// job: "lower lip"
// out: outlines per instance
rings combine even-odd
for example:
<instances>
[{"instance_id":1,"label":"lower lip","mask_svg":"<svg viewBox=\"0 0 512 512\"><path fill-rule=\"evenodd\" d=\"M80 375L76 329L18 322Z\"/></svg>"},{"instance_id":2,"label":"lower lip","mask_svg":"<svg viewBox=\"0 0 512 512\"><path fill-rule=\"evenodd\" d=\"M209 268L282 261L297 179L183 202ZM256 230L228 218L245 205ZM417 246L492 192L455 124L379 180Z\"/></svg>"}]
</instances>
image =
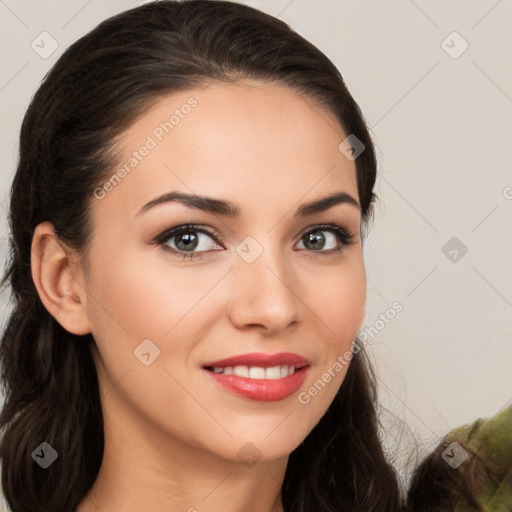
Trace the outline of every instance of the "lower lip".
<instances>
[{"instance_id":1,"label":"lower lip","mask_svg":"<svg viewBox=\"0 0 512 512\"><path fill-rule=\"evenodd\" d=\"M283 400L296 392L303 384L309 367L304 367L294 371L292 375L278 379L254 379L238 376L231 374L227 375L207 370L205 370L214 380L225 388L234 393L249 399L257 401L270 402Z\"/></svg>"}]
</instances>

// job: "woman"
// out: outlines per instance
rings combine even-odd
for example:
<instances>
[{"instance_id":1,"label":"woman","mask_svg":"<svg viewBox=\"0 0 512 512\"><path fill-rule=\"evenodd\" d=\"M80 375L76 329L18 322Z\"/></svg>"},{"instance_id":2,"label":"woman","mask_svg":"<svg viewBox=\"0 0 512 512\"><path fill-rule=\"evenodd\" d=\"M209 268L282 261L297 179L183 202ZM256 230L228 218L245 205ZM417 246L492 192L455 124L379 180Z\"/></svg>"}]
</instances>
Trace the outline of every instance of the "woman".
<instances>
[{"instance_id":1,"label":"woman","mask_svg":"<svg viewBox=\"0 0 512 512\"><path fill-rule=\"evenodd\" d=\"M13 512L40 511L256 511L260 512L397 511L403 503L396 475L386 458L379 438L375 380L357 333L364 315L366 281L362 245L375 197L376 162L372 142L360 111L334 65L322 53L279 20L247 6L221 1L155 2L114 16L72 45L57 62L34 97L21 127L19 164L12 188L10 219L12 238L10 265L3 281L12 284L15 304L0 345L6 401L0 417L3 491Z\"/></svg>"}]
</instances>

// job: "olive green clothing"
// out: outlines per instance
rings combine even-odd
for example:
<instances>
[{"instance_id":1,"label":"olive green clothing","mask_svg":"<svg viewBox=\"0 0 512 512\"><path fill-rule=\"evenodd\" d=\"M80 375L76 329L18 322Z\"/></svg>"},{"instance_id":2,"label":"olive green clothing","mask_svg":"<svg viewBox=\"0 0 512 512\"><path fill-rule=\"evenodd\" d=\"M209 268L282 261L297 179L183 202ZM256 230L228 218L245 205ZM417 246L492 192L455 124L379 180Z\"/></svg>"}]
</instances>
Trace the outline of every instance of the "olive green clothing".
<instances>
[{"instance_id":1,"label":"olive green clothing","mask_svg":"<svg viewBox=\"0 0 512 512\"><path fill-rule=\"evenodd\" d=\"M457 450L459 458L465 454L459 450L464 449L468 456L455 470L465 474L472 473L475 477L475 487L474 495L478 504L484 512L512 512L512 404L490 419L478 419L471 424L459 427L451 431L446 438L447 443L458 443L460 448L455 445L450 449L445 450L445 460L449 461L457 456ZM453 512L473 512L478 509L468 503L467 497L460 496ZM468 464L474 467L467 468Z\"/></svg>"}]
</instances>

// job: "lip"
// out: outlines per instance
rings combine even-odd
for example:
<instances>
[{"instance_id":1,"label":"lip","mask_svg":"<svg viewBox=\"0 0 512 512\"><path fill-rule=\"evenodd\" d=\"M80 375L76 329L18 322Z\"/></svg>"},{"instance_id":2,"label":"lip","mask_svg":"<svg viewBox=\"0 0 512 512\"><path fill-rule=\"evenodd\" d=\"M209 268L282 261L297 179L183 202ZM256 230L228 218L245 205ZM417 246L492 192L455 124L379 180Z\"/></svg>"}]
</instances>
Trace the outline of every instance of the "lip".
<instances>
[{"instance_id":1,"label":"lip","mask_svg":"<svg viewBox=\"0 0 512 512\"><path fill-rule=\"evenodd\" d=\"M231 374L228 375L203 369L213 380L224 388L238 395L252 400L266 402L271 402L283 400L298 391L304 382L307 373L310 367L307 366L295 371L292 375L278 379L254 379L238 376Z\"/></svg>"},{"instance_id":2,"label":"lip","mask_svg":"<svg viewBox=\"0 0 512 512\"><path fill-rule=\"evenodd\" d=\"M272 402L283 400L296 392L303 384L310 367L308 360L296 354L290 353L267 354L261 353L252 353L209 362L203 365L203 370L212 379L223 388L235 394L255 401ZM278 379L254 379L230 374L216 373L206 368L213 367L256 366L266 368L281 365L295 366L295 372L291 375Z\"/></svg>"},{"instance_id":3,"label":"lip","mask_svg":"<svg viewBox=\"0 0 512 512\"><path fill-rule=\"evenodd\" d=\"M235 356L220 360L204 363L202 368L209 367L223 367L246 366L254 366L266 368L281 365L295 366L296 370L309 365L309 361L303 357L293 353L278 353L274 354L256 353L249 353L241 355Z\"/></svg>"}]
</instances>

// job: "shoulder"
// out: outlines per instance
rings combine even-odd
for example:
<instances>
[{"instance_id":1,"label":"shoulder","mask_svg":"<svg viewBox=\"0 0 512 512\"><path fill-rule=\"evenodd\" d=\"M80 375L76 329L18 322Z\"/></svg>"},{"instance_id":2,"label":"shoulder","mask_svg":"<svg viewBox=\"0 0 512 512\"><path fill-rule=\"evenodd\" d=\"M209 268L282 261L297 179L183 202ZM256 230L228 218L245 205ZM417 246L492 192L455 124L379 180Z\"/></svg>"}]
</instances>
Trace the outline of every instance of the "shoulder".
<instances>
[{"instance_id":1,"label":"shoulder","mask_svg":"<svg viewBox=\"0 0 512 512\"><path fill-rule=\"evenodd\" d=\"M408 495L408 510L412 512L475 512L479 511L492 512L512 512L512 405L508 405L493 416L486 419L480 418L471 423L457 427L448 433L434 451L424 459L413 475Z\"/></svg>"},{"instance_id":2,"label":"shoulder","mask_svg":"<svg viewBox=\"0 0 512 512\"><path fill-rule=\"evenodd\" d=\"M509 471L512 466L512 404L503 409L497 414L491 418L485 419L480 418L468 425L461 426L451 431L445 438L445 442L456 443L462 446L468 453L468 459L471 455L471 460L477 461L493 473L497 475Z\"/></svg>"},{"instance_id":3,"label":"shoulder","mask_svg":"<svg viewBox=\"0 0 512 512\"><path fill-rule=\"evenodd\" d=\"M460 447L467 453L467 459L461 463L461 474L466 478L466 485L473 493L476 501L483 509L498 512L512 510L512 404L489 419L479 419L469 425L462 426L455 429L446 437L446 443L456 443L452 448ZM466 501L462 496L460 502ZM445 456L452 454L451 450ZM466 456L461 451L461 456Z\"/></svg>"}]
</instances>

